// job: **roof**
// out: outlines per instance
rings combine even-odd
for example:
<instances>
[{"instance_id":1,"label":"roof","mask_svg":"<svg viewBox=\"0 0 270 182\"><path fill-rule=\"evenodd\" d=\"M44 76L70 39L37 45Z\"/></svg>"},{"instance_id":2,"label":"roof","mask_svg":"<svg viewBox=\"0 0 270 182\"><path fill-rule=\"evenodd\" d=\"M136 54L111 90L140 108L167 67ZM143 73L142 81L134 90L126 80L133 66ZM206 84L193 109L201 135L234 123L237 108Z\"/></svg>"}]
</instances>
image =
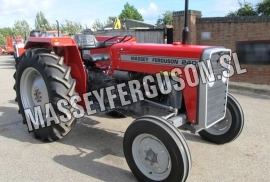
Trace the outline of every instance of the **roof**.
<instances>
[{"instance_id":1,"label":"roof","mask_svg":"<svg viewBox=\"0 0 270 182\"><path fill-rule=\"evenodd\" d=\"M121 23L123 27L124 22L127 29L128 29L141 28L152 28L156 27L156 25L147 23L141 21L130 19L123 19L122 18ZM114 23L112 23L108 25L103 27L102 29L112 29L114 25Z\"/></svg>"}]
</instances>

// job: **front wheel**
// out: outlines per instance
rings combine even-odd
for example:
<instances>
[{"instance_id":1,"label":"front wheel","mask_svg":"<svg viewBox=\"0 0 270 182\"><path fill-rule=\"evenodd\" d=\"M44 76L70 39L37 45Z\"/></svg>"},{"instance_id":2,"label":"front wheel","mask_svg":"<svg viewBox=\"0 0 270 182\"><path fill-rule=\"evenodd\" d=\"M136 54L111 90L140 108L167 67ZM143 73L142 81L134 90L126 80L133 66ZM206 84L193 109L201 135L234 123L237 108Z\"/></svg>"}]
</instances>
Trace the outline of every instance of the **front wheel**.
<instances>
[{"instance_id":1,"label":"front wheel","mask_svg":"<svg viewBox=\"0 0 270 182\"><path fill-rule=\"evenodd\" d=\"M186 142L184 137L175 127L170 124L165 120L157 117L151 116L145 116L136 120L130 125L125 133L124 140L124 154L127 162L131 170L136 177L141 181L147 182L162 181L168 181L173 182L184 181L187 179L191 166L191 159L189 150Z\"/></svg>"},{"instance_id":2,"label":"front wheel","mask_svg":"<svg viewBox=\"0 0 270 182\"><path fill-rule=\"evenodd\" d=\"M244 125L244 114L240 104L238 102L231 94L228 94L227 102L227 106L225 118L217 123L211 127L207 129L200 131L199 134L204 140L214 143L219 144L223 144L228 143L236 139L241 133L243 129Z\"/></svg>"}]
</instances>

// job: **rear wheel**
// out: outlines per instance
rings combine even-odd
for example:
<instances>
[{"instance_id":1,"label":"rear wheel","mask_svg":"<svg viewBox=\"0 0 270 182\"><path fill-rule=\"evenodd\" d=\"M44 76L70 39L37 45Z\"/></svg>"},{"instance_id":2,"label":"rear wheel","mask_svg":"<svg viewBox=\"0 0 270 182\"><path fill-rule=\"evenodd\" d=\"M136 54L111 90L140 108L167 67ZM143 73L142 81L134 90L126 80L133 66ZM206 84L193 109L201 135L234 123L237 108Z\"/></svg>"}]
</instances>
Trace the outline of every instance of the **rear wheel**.
<instances>
[{"instance_id":1,"label":"rear wheel","mask_svg":"<svg viewBox=\"0 0 270 182\"><path fill-rule=\"evenodd\" d=\"M50 51L46 49L33 49L25 52L20 59L20 64L18 64L17 71L14 76L16 82L14 87L17 96L16 100L19 106L19 111L23 118L23 122L28 125L29 132L33 130L35 137L45 141L54 141L63 138L71 130L73 125L75 122L75 118L71 115L67 115L67 110L70 114L73 111L70 103L70 99L75 93L75 87L76 81L72 79L70 74L71 68L65 65L63 57L59 57L49 53ZM42 124L40 117L38 122L40 126L36 129L33 125L37 123L31 123L27 122L27 116L24 111L27 109L31 109L32 113L35 115L33 107L40 106L44 120ZM57 122L54 120L51 124L45 123L48 117L51 117L52 112L48 114L45 105L50 103L52 107L50 111L54 110L57 117L61 116L66 118L65 122ZM63 106L66 108L65 112L58 109L57 102L61 99L65 99L69 105Z\"/></svg>"},{"instance_id":2,"label":"rear wheel","mask_svg":"<svg viewBox=\"0 0 270 182\"><path fill-rule=\"evenodd\" d=\"M129 166L131 170L137 178L141 181L151 182L156 181L168 181L172 182L179 181L184 181L187 179L191 166L191 159L189 150L186 142L183 136L175 127L170 124L165 120L157 117L151 116L146 116L140 118L136 120L130 125L125 133L124 140L124 151L125 157Z\"/></svg>"},{"instance_id":3,"label":"rear wheel","mask_svg":"<svg viewBox=\"0 0 270 182\"><path fill-rule=\"evenodd\" d=\"M224 119L218 122L218 123L207 129L200 131L199 134L204 140L214 143L219 144L224 144L232 141L236 139L241 133L243 129L244 125L244 114L242 109L240 105L236 99L230 94L228 94L227 107L226 114Z\"/></svg>"}]
</instances>

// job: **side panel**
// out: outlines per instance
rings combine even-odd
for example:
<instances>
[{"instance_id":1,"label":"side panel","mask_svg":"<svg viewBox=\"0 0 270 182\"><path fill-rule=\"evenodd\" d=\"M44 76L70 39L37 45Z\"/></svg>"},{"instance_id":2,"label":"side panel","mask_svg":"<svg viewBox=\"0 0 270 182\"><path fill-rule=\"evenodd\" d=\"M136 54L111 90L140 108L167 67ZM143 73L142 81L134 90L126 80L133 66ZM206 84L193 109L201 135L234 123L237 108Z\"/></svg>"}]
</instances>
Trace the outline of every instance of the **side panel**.
<instances>
[{"instance_id":1,"label":"side panel","mask_svg":"<svg viewBox=\"0 0 270 182\"><path fill-rule=\"evenodd\" d=\"M191 74L198 69L196 67L199 60L204 49L209 48L205 46L170 45L144 44L123 43L114 45L111 52L112 63L111 72L114 70L123 70L139 72L151 74L156 74L162 71L166 71L170 72L175 68L179 68L182 73L180 76L184 82L185 86L183 92L184 100L187 112L188 121L195 123L197 122L197 87L192 87L188 85L187 79L185 76L185 66L191 64L195 65L187 71L191 72Z\"/></svg>"}]
</instances>

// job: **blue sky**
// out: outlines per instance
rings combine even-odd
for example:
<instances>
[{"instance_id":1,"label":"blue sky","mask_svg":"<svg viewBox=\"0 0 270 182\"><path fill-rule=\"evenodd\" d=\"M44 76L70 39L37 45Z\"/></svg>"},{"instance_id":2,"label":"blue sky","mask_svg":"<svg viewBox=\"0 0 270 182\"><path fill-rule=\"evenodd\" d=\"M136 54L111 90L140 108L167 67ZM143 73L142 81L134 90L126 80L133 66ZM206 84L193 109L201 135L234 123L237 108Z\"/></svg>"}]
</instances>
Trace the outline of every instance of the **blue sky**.
<instances>
[{"instance_id":1,"label":"blue sky","mask_svg":"<svg viewBox=\"0 0 270 182\"><path fill-rule=\"evenodd\" d=\"M145 0L141 1L137 0L94 0L96 1L88 0L36 0L0 0L0 28L8 26L13 26L14 21L23 19L27 20L31 27L34 28L34 21L36 14L41 10L49 21L54 24L56 19L60 23L67 19L78 22L85 26L91 27L96 18L103 22L110 16L118 16L121 12L126 2L127 2L136 7L143 16L145 22L155 24L158 16L163 14L166 10L175 11L184 10L184 0ZM225 16L228 12L236 10L239 7L238 0L227 0L223 1L217 0L189 0L189 9L202 11L203 17L212 17ZM245 0L254 4L261 0Z\"/></svg>"}]
</instances>

